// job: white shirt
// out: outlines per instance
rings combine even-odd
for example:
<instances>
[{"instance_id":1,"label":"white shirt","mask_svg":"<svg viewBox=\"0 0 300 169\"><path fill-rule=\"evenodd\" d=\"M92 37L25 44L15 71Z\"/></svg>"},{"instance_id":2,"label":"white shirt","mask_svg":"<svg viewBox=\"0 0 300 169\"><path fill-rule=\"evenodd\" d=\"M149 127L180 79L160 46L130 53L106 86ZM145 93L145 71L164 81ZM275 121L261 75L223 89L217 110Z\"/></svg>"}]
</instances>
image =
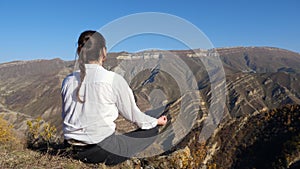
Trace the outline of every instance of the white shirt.
<instances>
[{"instance_id":1,"label":"white shirt","mask_svg":"<svg viewBox=\"0 0 300 169\"><path fill-rule=\"evenodd\" d=\"M127 119L137 124L141 129L149 129L154 128L157 124L157 119L149 116L140 111L135 102L132 91L123 77L113 72L106 70L102 66L95 64L86 64L86 75L82 83L79 94L84 103L81 103L77 101L76 91L80 81L80 72L78 71L71 74L66 77L63 82L61 91L63 104L62 105L63 127L64 136L66 140L73 139L89 144L94 144L98 143L115 132L116 125L114 122L118 116L118 112Z\"/></svg>"}]
</instances>

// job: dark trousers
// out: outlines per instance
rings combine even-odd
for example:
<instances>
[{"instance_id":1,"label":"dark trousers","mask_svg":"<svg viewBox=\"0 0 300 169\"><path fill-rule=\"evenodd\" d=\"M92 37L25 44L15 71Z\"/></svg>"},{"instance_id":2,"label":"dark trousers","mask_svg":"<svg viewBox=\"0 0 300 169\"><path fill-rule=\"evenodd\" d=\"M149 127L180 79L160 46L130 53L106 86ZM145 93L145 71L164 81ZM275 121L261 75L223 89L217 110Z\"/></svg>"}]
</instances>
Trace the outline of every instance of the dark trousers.
<instances>
[{"instance_id":1,"label":"dark trousers","mask_svg":"<svg viewBox=\"0 0 300 169\"><path fill-rule=\"evenodd\" d=\"M105 162L106 165L114 165L122 162L132 157L137 153L142 151L154 142L158 133L158 127L147 130L143 130L139 129L128 133L119 135L115 133L105 139L98 144L80 147L74 147L75 158L80 160L84 162L93 163L101 163Z\"/></svg>"}]
</instances>

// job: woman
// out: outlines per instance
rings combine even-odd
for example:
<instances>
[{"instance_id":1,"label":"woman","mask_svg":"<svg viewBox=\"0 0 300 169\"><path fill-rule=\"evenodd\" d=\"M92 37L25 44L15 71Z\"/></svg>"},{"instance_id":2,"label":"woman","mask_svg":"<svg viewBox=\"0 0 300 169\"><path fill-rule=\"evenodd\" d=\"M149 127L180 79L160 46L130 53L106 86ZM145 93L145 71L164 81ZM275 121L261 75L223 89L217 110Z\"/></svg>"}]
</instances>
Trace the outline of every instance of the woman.
<instances>
[{"instance_id":1,"label":"woman","mask_svg":"<svg viewBox=\"0 0 300 169\"><path fill-rule=\"evenodd\" d=\"M62 112L63 120L63 129L65 141L74 148L76 158L86 162L96 163L103 162L107 164L116 164L121 162L132 156L136 153L143 150L153 142L158 132L157 126L166 124L167 120L166 116L162 116L157 119L149 116L139 110L135 102L132 91L123 77L102 67L107 55L106 50L106 43L104 37L99 33L95 31L86 31L80 34L78 41L78 46L77 51L80 71L75 72L67 76L62 83L62 94L63 108ZM122 135L117 135L115 132L116 125L114 122L118 116L118 112L127 119L137 124L141 129Z\"/></svg>"}]
</instances>

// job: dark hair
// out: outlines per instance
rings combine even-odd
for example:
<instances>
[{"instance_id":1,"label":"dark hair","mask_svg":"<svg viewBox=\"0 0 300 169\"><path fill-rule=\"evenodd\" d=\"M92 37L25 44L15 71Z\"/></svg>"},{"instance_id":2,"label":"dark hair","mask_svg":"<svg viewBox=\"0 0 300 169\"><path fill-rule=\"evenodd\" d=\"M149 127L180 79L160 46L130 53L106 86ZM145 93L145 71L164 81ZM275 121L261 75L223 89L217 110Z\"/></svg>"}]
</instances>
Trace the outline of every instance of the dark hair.
<instances>
[{"instance_id":1,"label":"dark hair","mask_svg":"<svg viewBox=\"0 0 300 169\"><path fill-rule=\"evenodd\" d=\"M86 70L85 65L91 61L98 61L101 54L102 54L103 48L107 47L106 46L106 43L104 38L99 32L91 30L87 30L87 31L82 32L79 37L78 42L77 53L79 57L78 62L79 62L80 76L80 83L77 89L77 98L79 102L83 103L85 101L80 99L79 95L79 91L86 74Z\"/></svg>"}]
</instances>

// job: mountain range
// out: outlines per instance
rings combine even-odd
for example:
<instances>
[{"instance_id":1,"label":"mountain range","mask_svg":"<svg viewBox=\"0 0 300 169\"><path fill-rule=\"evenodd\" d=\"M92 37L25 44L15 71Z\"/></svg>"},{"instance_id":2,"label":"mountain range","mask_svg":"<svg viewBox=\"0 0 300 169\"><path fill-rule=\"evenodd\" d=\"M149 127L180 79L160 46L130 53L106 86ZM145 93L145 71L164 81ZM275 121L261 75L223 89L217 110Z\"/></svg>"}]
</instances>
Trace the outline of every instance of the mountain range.
<instances>
[{"instance_id":1,"label":"mountain range","mask_svg":"<svg viewBox=\"0 0 300 169\"><path fill-rule=\"evenodd\" d=\"M201 167L214 165L218 168L254 168L265 168L277 166L292 167L300 163L300 145L291 150L288 144L300 138L300 117L299 113L300 97L300 54L283 49L268 47L235 47L233 48L221 48L209 50L178 50L164 51L154 50L135 53L120 52L108 54L108 60L103 64L105 68L122 74L133 90L138 105L142 111L152 111L155 115L166 114L171 122L161 131L166 139L157 139L157 146L152 148L159 151L169 150L159 157L170 162L168 158L188 149L191 154L200 153L195 150L202 150L206 152L198 161L193 155L194 165ZM76 69L76 61L64 61L58 58L50 60L17 61L0 64L0 114L7 120L12 123L19 132L26 132L26 121L40 117L45 121L55 125L59 132L62 128L60 87L64 77ZM205 142L200 143L198 139L207 119L210 119L214 96L217 100L217 103L224 102L221 116L211 117L215 126ZM122 133L135 129L135 125L119 117L116 122L118 131ZM215 66L211 71L209 62L203 62L202 58L218 56L222 67ZM163 165L160 161L150 157L146 162L158 167ZM225 95L224 99L218 92L215 96L213 91L221 85L225 85L220 89ZM187 90L182 87L183 82L196 85ZM263 146L268 145L278 146L277 150L271 151L273 147ZM180 164L172 163L176 168L184 163L182 159ZM166 144L170 141L171 148L160 146ZM151 58L155 62L148 62ZM193 112L185 115L184 112ZM141 63L139 58L143 58Z\"/></svg>"}]
</instances>

